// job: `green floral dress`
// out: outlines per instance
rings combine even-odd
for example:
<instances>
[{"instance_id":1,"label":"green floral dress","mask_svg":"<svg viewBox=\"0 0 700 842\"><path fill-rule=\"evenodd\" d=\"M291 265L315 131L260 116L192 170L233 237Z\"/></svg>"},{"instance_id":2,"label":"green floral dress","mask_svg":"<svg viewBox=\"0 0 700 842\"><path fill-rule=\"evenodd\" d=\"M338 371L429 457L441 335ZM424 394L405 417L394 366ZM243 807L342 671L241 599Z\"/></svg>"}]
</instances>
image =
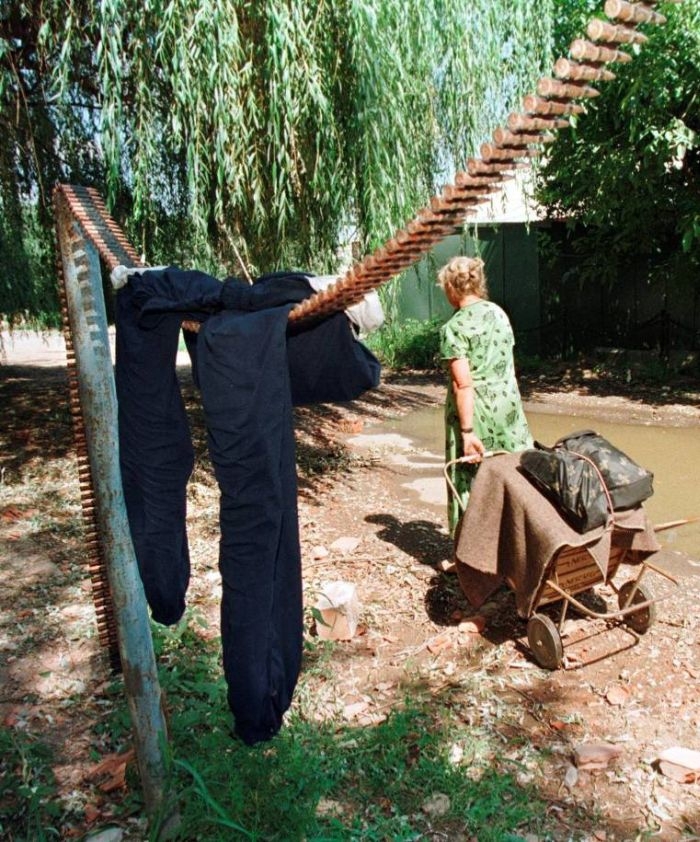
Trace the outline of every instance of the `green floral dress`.
<instances>
[{"instance_id":1,"label":"green floral dress","mask_svg":"<svg viewBox=\"0 0 700 842\"><path fill-rule=\"evenodd\" d=\"M457 310L440 331L440 355L447 365L451 359L466 359L469 363L475 391L473 422L474 432L482 441L487 451L500 450L517 451L532 447L532 440L523 408L514 370L513 351L514 340L512 328L505 312L494 302L481 300ZM478 466L457 465L451 469L450 476L459 494L457 501L448 485L448 519L451 535L453 535L467 501L472 481ZM451 378L448 371L448 390L445 408L445 457L448 462L462 455L461 433Z\"/></svg>"}]
</instances>

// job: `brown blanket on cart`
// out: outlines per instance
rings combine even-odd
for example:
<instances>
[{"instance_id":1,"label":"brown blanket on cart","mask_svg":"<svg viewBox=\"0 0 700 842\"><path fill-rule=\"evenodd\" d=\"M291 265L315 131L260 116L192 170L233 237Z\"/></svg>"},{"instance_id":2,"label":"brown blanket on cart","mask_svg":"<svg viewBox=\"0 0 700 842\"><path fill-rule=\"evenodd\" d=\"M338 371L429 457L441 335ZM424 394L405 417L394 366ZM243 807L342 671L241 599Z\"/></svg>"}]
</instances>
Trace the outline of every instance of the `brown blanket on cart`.
<instances>
[{"instance_id":1,"label":"brown blanket on cart","mask_svg":"<svg viewBox=\"0 0 700 842\"><path fill-rule=\"evenodd\" d=\"M533 612L549 571L559 551L568 547L584 547L600 569L600 582L606 582L611 546L629 548L625 561L638 562L660 549L655 533L642 507L615 513L614 529L601 528L581 534L568 525L555 508L520 471L518 454L500 454L488 458L481 464L472 485L468 506L457 530L454 549L457 571L462 589L472 605L478 607L505 582L514 590L518 615L528 618Z\"/></svg>"}]
</instances>

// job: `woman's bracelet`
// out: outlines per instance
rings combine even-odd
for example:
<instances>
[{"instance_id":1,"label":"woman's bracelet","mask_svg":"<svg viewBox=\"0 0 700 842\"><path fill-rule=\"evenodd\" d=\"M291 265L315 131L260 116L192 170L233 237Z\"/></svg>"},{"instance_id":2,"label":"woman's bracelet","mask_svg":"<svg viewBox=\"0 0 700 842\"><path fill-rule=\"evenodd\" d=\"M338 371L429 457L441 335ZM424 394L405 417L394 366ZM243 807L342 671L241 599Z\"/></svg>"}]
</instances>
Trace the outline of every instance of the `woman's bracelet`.
<instances>
[{"instance_id":1,"label":"woman's bracelet","mask_svg":"<svg viewBox=\"0 0 700 842\"><path fill-rule=\"evenodd\" d=\"M473 433L473 427L470 427L466 428L461 428L461 432L464 433L468 434L469 433Z\"/></svg>"}]
</instances>

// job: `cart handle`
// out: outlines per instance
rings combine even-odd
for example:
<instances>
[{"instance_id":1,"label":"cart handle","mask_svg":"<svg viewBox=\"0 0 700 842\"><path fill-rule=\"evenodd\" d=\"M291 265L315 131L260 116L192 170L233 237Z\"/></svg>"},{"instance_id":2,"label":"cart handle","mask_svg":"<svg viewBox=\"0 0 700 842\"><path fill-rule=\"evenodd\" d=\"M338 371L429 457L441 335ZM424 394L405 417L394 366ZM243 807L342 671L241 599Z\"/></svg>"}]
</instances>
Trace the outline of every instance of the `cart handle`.
<instances>
[{"instance_id":1,"label":"cart handle","mask_svg":"<svg viewBox=\"0 0 700 842\"><path fill-rule=\"evenodd\" d=\"M484 459L510 452L503 450L497 450L495 451L487 451L480 455L463 456L446 462L443 468L443 474L448 485L462 512L466 511L466 506L463 504L459 494L449 474L449 469L456 464L473 464L481 462Z\"/></svg>"},{"instance_id":2,"label":"cart handle","mask_svg":"<svg viewBox=\"0 0 700 842\"><path fill-rule=\"evenodd\" d=\"M659 532L700 521L700 515L692 517L666 522L662 524L654 525L653 528L654 532Z\"/></svg>"}]
</instances>

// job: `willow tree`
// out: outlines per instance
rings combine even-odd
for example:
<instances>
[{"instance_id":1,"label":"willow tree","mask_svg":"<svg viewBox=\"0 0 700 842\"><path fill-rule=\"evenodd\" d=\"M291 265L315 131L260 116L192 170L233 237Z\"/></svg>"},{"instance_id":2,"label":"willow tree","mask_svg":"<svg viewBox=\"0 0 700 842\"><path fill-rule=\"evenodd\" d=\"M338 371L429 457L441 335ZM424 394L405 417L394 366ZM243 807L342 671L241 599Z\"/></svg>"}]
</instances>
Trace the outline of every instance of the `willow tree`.
<instances>
[{"instance_id":1,"label":"willow tree","mask_svg":"<svg viewBox=\"0 0 700 842\"><path fill-rule=\"evenodd\" d=\"M341 233L352 227L363 248L373 247L406 222L434 190L489 134L549 61L554 0L314 0L103 0L98 5L86 0L5 0L0 13L0 176L3 186L0 256L18 269L37 270L27 254L37 242L36 227L50 222L50 189L57 179L97 185L148 261L179 261L235 271L237 250L255 272L290 264L331 271ZM36 307L19 279L0 279L0 314Z\"/></svg>"}]
</instances>

